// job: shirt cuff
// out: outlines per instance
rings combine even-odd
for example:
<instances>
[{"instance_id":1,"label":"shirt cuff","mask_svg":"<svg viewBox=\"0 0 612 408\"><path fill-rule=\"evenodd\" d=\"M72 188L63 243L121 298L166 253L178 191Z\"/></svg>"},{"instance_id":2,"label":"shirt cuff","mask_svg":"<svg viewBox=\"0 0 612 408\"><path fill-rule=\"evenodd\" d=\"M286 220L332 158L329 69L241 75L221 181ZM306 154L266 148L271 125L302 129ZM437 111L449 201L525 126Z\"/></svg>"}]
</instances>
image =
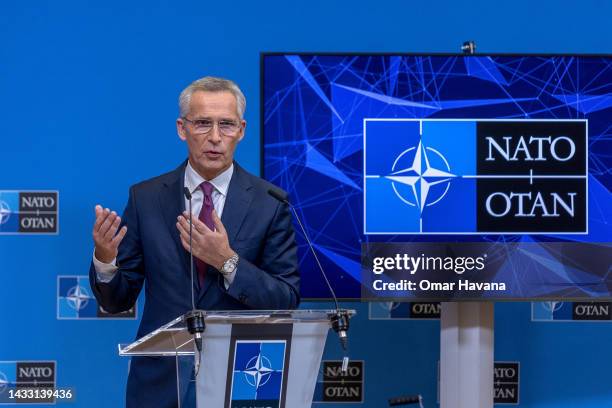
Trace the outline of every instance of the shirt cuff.
<instances>
[{"instance_id":1,"label":"shirt cuff","mask_svg":"<svg viewBox=\"0 0 612 408\"><path fill-rule=\"evenodd\" d=\"M98 260L95 256L95 247L93 257L93 263L96 274L97 281L103 283L107 283L111 281L115 275L115 274L118 269L116 265L116 258L111 261L111 263L104 263Z\"/></svg>"},{"instance_id":2,"label":"shirt cuff","mask_svg":"<svg viewBox=\"0 0 612 408\"><path fill-rule=\"evenodd\" d=\"M228 290L234 279L236 274L237 268L232 272L233 273L227 275L223 275L224 279L224 285L226 290Z\"/></svg>"}]
</instances>

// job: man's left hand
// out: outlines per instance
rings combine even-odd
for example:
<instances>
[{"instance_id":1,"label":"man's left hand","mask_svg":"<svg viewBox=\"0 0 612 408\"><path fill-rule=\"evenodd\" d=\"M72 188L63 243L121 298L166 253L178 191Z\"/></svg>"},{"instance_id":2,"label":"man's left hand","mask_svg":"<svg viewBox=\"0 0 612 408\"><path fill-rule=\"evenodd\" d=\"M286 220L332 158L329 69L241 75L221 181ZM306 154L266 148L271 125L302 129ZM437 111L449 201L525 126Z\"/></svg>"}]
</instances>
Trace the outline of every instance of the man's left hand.
<instances>
[{"instance_id":1,"label":"man's left hand","mask_svg":"<svg viewBox=\"0 0 612 408\"><path fill-rule=\"evenodd\" d=\"M236 253L230 247L226 231L215 210L213 210L212 215L215 229L214 231L209 228L194 215L192 218L193 225L192 234L192 250L195 257L220 271L226 260ZM189 215L186 211L178 217L177 227L180 233L181 241L185 250L189 251Z\"/></svg>"}]
</instances>

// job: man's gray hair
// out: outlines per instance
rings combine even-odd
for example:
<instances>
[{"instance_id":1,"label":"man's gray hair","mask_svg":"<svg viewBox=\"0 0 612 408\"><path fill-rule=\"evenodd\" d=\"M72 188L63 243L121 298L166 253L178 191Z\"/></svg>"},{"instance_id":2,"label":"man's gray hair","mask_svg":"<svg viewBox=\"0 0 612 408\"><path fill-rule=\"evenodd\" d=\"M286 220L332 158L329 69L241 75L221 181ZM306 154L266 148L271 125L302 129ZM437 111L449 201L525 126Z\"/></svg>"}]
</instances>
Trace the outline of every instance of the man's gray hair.
<instances>
[{"instance_id":1,"label":"man's gray hair","mask_svg":"<svg viewBox=\"0 0 612 408\"><path fill-rule=\"evenodd\" d=\"M189 113L191 98L194 92L198 91L215 92L230 92L235 96L237 104L237 111L238 115L242 120L246 107L246 99L243 93L240 89L237 84L230 80L222 78L207 76L194 81L182 91L179 97L179 105L180 117L184 117Z\"/></svg>"}]
</instances>

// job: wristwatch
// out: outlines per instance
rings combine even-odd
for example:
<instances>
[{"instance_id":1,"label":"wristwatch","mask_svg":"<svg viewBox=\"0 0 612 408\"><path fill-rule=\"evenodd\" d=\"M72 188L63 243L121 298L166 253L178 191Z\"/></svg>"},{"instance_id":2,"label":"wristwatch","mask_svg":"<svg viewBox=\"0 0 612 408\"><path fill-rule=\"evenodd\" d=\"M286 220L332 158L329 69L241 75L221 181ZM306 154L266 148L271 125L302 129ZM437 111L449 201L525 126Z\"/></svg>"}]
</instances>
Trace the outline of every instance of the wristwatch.
<instances>
[{"instance_id":1,"label":"wristwatch","mask_svg":"<svg viewBox=\"0 0 612 408\"><path fill-rule=\"evenodd\" d=\"M231 274L235 272L239 260L239 256L236 254L234 254L224 262L220 271L222 275L226 276Z\"/></svg>"}]
</instances>

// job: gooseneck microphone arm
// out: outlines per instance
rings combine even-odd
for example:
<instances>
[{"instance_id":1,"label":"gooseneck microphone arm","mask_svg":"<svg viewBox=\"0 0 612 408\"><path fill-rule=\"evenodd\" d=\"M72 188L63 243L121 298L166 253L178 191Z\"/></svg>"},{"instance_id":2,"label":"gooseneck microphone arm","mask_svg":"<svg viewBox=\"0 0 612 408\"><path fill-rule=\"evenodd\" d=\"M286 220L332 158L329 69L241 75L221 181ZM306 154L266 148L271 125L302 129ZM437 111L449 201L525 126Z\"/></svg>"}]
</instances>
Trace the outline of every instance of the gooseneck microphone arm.
<instances>
[{"instance_id":1,"label":"gooseneck microphone arm","mask_svg":"<svg viewBox=\"0 0 612 408\"><path fill-rule=\"evenodd\" d=\"M331 318L332 327L337 334L338 334L341 345L345 353L342 363L341 369L343 373L347 373L349 360L348 355L348 341L349 319L348 312L344 309L340 309L336 294L321 264L308 235L295 208L288 200L286 196L272 189L268 189L268 194L279 201L288 205L295 217L306 240L312 254L331 294L335 303L336 314Z\"/></svg>"},{"instance_id":2,"label":"gooseneck microphone arm","mask_svg":"<svg viewBox=\"0 0 612 408\"><path fill-rule=\"evenodd\" d=\"M305 229L294 207L285 197L276 191L270 189L267 193L279 201L287 204L292 211L303 233L309 247L319 268L329 290L333 298L335 305L336 310L339 310L339 306L337 298L335 292L332 287L315 251L313 246Z\"/></svg>"},{"instance_id":3,"label":"gooseneck microphone arm","mask_svg":"<svg viewBox=\"0 0 612 408\"><path fill-rule=\"evenodd\" d=\"M203 313L195 308L194 279L194 267L192 245L192 233L193 229L192 216L192 195L188 188L184 186L184 194L189 203L189 242L190 264L191 286L191 292L192 310L184 315L189 333L194 336L194 341L198 352L201 356L202 346L202 334L205 329L205 325ZM199 370L199 357L196 360L196 377Z\"/></svg>"},{"instance_id":4,"label":"gooseneck microphone arm","mask_svg":"<svg viewBox=\"0 0 612 408\"><path fill-rule=\"evenodd\" d=\"M192 221L192 195L188 188L184 186L184 194L189 204L189 242L190 264L191 288L191 294L192 310L195 310L194 280L193 256L192 247L192 228L193 230Z\"/></svg>"}]
</instances>

